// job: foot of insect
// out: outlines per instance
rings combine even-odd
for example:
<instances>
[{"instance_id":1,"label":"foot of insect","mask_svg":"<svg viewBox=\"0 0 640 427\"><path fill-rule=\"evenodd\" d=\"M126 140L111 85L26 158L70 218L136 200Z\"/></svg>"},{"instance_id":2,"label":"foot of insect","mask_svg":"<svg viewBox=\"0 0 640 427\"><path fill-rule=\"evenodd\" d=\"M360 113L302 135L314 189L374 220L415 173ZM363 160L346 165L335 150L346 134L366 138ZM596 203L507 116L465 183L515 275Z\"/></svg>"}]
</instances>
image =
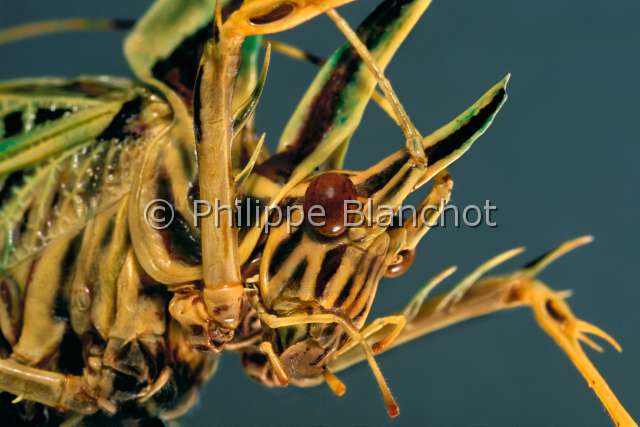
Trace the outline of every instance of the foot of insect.
<instances>
[{"instance_id":1,"label":"foot of insect","mask_svg":"<svg viewBox=\"0 0 640 427\"><path fill-rule=\"evenodd\" d=\"M185 330L191 345L198 350L219 352L223 349L225 344L233 339L235 330L238 326L244 305L243 286L231 286L214 289L199 289L194 286L177 289L170 303L169 308L170 313L182 326Z\"/></svg>"}]
</instances>

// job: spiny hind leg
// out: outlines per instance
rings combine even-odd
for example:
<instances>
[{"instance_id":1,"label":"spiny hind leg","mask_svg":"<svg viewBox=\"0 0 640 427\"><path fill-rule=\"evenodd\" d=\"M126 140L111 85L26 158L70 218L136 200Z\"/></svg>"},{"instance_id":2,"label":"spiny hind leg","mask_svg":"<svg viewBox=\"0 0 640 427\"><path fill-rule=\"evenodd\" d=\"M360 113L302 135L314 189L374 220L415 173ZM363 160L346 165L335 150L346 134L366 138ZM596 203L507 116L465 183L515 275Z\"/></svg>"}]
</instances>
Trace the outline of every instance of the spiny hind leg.
<instances>
[{"instance_id":1,"label":"spiny hind leg","mask_svg":"<svg viewBox=\"0 0 640 427\"><path fill-rule=\"evenodd\" d=\"M593 240L589 235L565 243L523 268L510 275L482 278L482 274L516 254L518 250L508 251L493 258L480 266L468 277L464 279L450 292L426 299L433 286L433 280L418 293L402 313L410 319L405 328L389 349L456 323L507 309L524 306L530 306L538 324L562 349L580 372L606 408L615 424L619 426L633 426L637 425L619 401L604 379L591 362L581 346L582 342L599 351L603 349L586 334L598 336L620 351L620 345L600 328L576 317L565 300L571 292L553 290L534 278L538 273L558 257ZM345 369L365 359L360 349L355 346L330 363L329 368L335 372ZM386 336L389 332L389 327L384 327L368 338L374 341Z\"/></svg>"},{"instance_id":2,"label":"spiny hind leg","mask_svg":"<svg viewBox=\"0 0 640 427\"><path fill-rule=\"evenodd\" d=\"M16 401L25 400L33 401L64 411L70 411L83 414L90 414L98 411L98 405L95 399L87 393L84 380L81 376L65 375L51 371L26 366L9 359L2 359L0 363L0 390L16 395Z\"/></svg>"}]
</instances>

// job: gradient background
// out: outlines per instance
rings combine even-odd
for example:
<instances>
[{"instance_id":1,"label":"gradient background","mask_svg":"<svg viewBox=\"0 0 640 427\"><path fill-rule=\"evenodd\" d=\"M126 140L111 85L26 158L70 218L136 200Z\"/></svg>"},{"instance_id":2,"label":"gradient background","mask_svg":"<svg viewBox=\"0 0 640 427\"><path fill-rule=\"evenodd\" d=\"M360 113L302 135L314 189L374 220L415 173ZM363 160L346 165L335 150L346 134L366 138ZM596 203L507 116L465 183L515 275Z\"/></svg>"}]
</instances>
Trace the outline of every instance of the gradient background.
<instances>
[{"instance_id":1,"label":"gradient background","mask_svg":"<svg viewBox=\"0 0 640 427\"><path fill-rule=\"evenodd\" d=\"M509 101L491 129L451 170L456 183L453 202L460 206L483 203L488 198L498 207L496 228L434 230L424 241L413 269L404 278L382 282L374 314L388 313L402 307L424 280L452 263L461 266L459 276L498 252L525 243L529 254L505 267L514 268L567 239L592 232L597 242L563 259L543 274L542 279L557 289L570 288L577 292L570 302L578 315L608 330L624 345L625 353L590 354L632 415L640 418L640 353L638 260L640 205L635 187L640 178L638 129L640 4L637 0L593 1L436 0L390 65L388 74L415 123L425 134L450 120L508 72L513 72ZM380 364L401 406L401 416L393 421L387 420L373 377L363 364L340 375L350 389L343 399L334 398L327 388L267 390L245 377L234 354L223 358L220 371L205 388L200 405L184 419L182 425L205 426L605 426L610 424L603 408L562 352L537 327L528 310L519 309L453 327L379 357ZM63 34L0 47L0 79L50 75L102 74L131 75L121 53L121 34ZM257 123L272 145L315 72L313 66L275 56ZM0 0L0 28L31 20L76 16L103 17L138 17L152 1L130 0L117 2ZM354 139L346 167L365 168L403 144L401 132L373 105ZM324 16L301 28L277 37L326 56L344 40ZM354 26L378 3L364 0L343 10Z\"/></svg>"}]
</instances>

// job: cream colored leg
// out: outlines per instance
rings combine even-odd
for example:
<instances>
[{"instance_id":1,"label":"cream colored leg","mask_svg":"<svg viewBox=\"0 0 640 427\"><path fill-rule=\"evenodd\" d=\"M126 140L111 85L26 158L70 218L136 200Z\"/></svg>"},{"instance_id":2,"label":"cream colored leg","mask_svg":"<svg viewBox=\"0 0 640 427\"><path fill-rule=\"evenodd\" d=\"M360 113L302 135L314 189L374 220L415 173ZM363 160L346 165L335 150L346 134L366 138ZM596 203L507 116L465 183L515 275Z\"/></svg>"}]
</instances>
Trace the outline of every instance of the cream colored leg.
<instances>
[{"instance_id":1,"label":"cream colored leg","mask_svg":"<svg viewBox=\"0 0 640 427\"><path fill-rule=\"evenodd\" d=\"M82 414L90 414L98 411L98 406L94 399L85 392L83 377L69 376L54 372L26 366L9 359L0 360L0 390L16 395L18 400L25 400L34 401L60 410L76 412Z\"/></svg>"}]
</instances>

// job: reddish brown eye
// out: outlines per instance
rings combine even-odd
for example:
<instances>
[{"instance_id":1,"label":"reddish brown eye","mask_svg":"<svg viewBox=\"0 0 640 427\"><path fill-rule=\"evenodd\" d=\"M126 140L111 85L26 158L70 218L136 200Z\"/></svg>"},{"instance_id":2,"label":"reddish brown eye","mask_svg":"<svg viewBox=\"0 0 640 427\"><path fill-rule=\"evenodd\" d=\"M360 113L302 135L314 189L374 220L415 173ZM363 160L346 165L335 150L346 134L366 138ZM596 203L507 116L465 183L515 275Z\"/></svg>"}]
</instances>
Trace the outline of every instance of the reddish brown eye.
<instances>
[{"instance_id":1,"label":"reddish brown eye","mask_svg":"<svg viewBox=\"0 0 640 427\"><path fill-rule=\"evenodd\" d=\"M356 191L354 186L350 179L344 175L336 173L325 173L313 179L306 191L305 196L304 207L307 220L316 223L320 223L324 222L324 226L314 226L317 232L327 237L335 237L339 236L345 232L344 211L344 202L350 200L356 200ZM324 217L318 213L322 211L316 206L321 206L324 210Z\"/></svg>"},{"instance_id":2,"label":"reddish brown eye","mask_svg":"<svg viewBox=\"0 0 640 427\"><path fill-rule=\"evenodd\" d=\"M385 273L385 277L392 278L398 277L402 275L409 269L412 264L415 257L415 250L404 250L399 253L399 255L401 258L397 263L389 265Z\"/></svg>"}]
</instances>

